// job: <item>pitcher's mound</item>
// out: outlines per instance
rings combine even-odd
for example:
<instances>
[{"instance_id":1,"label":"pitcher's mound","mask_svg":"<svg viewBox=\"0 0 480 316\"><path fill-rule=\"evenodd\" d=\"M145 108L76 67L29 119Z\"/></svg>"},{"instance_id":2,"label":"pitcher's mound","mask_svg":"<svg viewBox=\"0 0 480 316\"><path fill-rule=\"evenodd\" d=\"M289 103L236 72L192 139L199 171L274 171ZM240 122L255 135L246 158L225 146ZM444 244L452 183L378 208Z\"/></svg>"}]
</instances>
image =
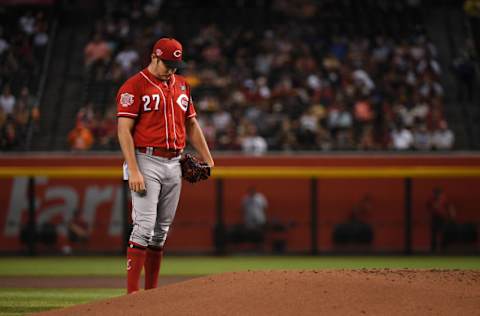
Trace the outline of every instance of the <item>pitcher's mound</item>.
<instances>
[{"instance_id":1,"label":"pitcher's mound","mask_svg":"<svg viewBox=\"0 0 480 316\"><path fill-rule=\"evenodd\" d=\"M414 270L365 269L355 270L264 271L227 273L199 278L134 294L53 311L42 313L42 315L101 315L105 316L136 315L360 315L480 315L480 271L452 270Z\"/></svg>"}]
</instances>

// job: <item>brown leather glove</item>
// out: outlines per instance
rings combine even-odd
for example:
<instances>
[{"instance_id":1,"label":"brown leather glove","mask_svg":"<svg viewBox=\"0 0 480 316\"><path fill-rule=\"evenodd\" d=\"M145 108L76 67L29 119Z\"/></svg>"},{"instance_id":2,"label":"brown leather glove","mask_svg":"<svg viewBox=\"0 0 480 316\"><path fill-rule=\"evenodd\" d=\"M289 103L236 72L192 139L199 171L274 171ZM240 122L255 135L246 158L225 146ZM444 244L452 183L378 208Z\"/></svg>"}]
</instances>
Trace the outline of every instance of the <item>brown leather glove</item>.
<instances>
[{"instance_id":1,"label":"brown leather glove","mask_svg":"<svg viewBox=\"0 0 480 316\"><path fill-rule=\"evenodd\" d=\"M180 162L182 173L182 178L191 183L195 183L209 178L211 169L206 162L201 162L198 158L190 154L186 154L181 158Z\"/></svg>"}]
</instances>

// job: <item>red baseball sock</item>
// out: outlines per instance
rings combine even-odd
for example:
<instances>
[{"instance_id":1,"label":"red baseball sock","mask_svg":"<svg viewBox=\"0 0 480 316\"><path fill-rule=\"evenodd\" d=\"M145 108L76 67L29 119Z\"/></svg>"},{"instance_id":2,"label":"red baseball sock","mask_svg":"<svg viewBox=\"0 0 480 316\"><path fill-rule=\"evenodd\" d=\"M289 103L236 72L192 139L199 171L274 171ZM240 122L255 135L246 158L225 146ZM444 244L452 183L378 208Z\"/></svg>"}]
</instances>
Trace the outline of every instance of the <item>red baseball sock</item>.
<instances>
[{"instance_id":1,"label":"red baseball sock","mask_svg":"<svg viewBox=\"0 0 480 316\"><path fill-rule=\"evenodd\" d=\"M145 270L145 290L150 289L157 288L158 284L158 280L161 263L163 255L163 248L151 247L151 246L147 248L146 253L145 266L144 264Z\"/></svg>"},{"instance_id":2,"label":"red baseball sock","mask_svg":"<svg viewBox=\"0 0 480 316\"><path fill-rule=\"evenodd\" d=\"M140 277L145 260L146 254L145 248L135 244L131 244L127 250L127 293L130 294L139 290L139 285Z\"/></svg>"}]
</instances>

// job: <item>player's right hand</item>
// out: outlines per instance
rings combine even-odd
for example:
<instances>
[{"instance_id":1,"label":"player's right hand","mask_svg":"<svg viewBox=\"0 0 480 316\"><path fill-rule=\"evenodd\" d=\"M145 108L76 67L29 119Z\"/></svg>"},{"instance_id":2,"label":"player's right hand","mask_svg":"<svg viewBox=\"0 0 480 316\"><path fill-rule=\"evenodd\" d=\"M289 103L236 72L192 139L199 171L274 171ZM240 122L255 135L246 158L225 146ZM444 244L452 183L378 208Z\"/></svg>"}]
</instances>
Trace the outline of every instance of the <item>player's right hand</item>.
<instances>
[{"instance_id":1,"label":"player's right hand","mask_svg":"<svg viewBox=\"0 0 480 316\"><path fill-rule=\"evenodd\" d=\"M139 172L131 172L131 174L129 176L129 187L132 191L140 193L142 193L146 192L146 189L144 180L143 175Z\"/></svg>"}]
</instances>

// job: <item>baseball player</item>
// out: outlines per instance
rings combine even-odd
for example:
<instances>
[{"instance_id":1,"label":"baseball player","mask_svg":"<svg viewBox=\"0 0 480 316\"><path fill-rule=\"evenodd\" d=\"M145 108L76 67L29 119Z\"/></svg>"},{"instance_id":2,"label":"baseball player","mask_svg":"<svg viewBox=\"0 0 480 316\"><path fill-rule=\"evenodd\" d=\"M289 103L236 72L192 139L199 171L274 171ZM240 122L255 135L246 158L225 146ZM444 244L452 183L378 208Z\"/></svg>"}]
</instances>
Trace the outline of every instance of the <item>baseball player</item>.
<instances>
[{"instance_id":1,"label":"baseball player","mask_svg":"<svg viewBox=\"0 0 480 316\"><path fill-rule=\"evenodd\" d=\"M174 38L162 38L154 44L150 64L144 69L127 80L120 88L117 95L118 136L124 159L124 178L128 180L132 198L132 210L133 230L130 236L127 252L127 293L133 293L139 290L139 280L143 266L145 270L145 289L156 288L165 243L169 228L174 218L181 190L181 170L179 162L187 137L203 161L213 168L214 163L202 131L196 119L196 112L192 101L190 87L182 76L176 75L176 70L183 66L182 45Z\"/></svg>"}]
</instances>

